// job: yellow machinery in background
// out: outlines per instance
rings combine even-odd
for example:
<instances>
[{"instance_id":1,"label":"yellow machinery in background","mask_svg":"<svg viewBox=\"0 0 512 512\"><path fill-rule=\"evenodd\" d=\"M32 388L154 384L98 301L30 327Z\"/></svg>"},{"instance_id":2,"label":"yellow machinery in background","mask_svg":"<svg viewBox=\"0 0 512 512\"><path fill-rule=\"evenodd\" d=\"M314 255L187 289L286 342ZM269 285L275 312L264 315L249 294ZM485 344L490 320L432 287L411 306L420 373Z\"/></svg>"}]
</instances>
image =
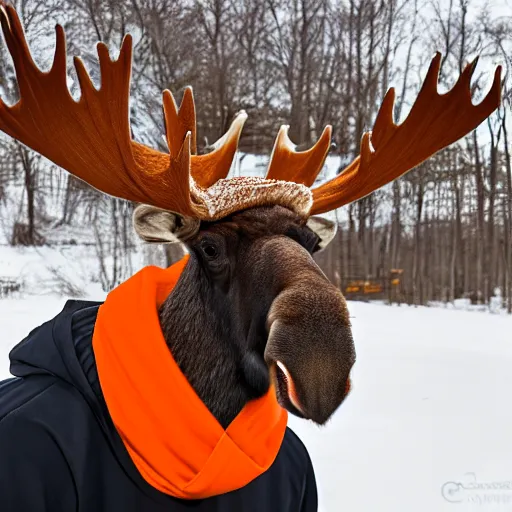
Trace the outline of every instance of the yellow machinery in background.
<instances>
[{"instance_id":1,"label":"yellow machinery in background","mask_svg":"<svg viewBox=\"0 0 512 512\"><path fill-rule=\"evenodd\" d=\"M365 279L350 277L344 280L343 287L343 292L346 298L350 300L382 300L387 299L391 302L401 302L401 289L403 269L391 269L388 276L381 278L369 278Z\"/></svg>"}]
</instances>

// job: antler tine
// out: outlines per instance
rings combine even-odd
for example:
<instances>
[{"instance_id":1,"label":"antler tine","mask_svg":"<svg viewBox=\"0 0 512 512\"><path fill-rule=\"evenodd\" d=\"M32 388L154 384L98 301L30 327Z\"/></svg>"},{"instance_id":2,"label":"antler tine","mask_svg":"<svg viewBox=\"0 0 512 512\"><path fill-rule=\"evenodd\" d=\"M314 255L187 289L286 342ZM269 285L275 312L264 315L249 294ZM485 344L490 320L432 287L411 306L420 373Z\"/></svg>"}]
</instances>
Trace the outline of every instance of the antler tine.
<instances>
[{"instance_id":1,"label":"antler tine","mask_svg":"<svg viewBox=\"0 0 512 512\"><path fill-rule=\"evenodd\" d=\"M467 66L452 89L443 95L438 93L437 86L441 57L439 53L432 60L421 90L407 118L399 126L393 121L394 90L390 89L384 99L376 119L373 132L368 132L363 135L360 154L339 176L313 190L314 203L311 213L323 213L360 199L409 171L443 148L453 143L474 129L499 106L501 90L501 66L497 67L491 89L484 99L477 105L472 105L470 86L470 81L476 65L475 61Z\"/></svg>"},{"instance_id":2,"label":"antler tine","mask_svg":"<svg viewBox=\"0 0 512 512\"><path fill-rule=\"evenodd\" d=\"M171 156L176 156L181 149L185 136L189 131L191 134L191 150L192 154L196 154L196 114L192 88L188 86L184 92L181 104L178 110L175 98L169 90L163 91L163 104L166 135L169 149Z\"/></svg>"},{"instance_id":3,"label":"antler tine","mask_svg":"<svg viewBox=\"0 0 512 512\"><path fill-rule=\"evenodd\" d=\"M202 188L207 188L228 175L234 157L238 147L239 138L247 115L243 110L238 114L226 134L213 144L214 150L204 155L196 155L196 114L192 88L187 86L179 110L171 92L167 90L163 92L163 101L167 140L171 156L176 155L180 149L185 135L189 130L191 134L191 146L193 155L191 159L191 175L197 185Z\"/></svg>"},{"instance_id":4,"label":"antler tine","mask_svg":"<svg viewBox=\"0 0 512 512\"><path fill-rule=\"evenodd\" d=\"M310 187L314 182L322 168L330 148L332 129L331 125L326 126L321 136L312 148L301 152L297 152L288 135L289 126L283 125L280 129L271 156L267 174L267 179L272 179L290 181Z\"/></svg>"},{"instance_id":5,"label":"antler tine","mask_svg":"<svg viewBox=\"0 0 512 512\"><path fill-rule=\"evenodd\" d=\"M185 136L184 141L176 157L171 156L170 161L167 159L168 166L160 176L157 175L158 182L155 183L152 175L142 174L144 180L149 178L146 186L151 187L152 194L151 201L146 203L156 206L165 205L160 207L191 216L197 216L200 212L204 213L204 208L199 204L192 204L190 190L191 185L190 180L190 172L191 150L192 133L189 131ZM158 183L160 187L154 186Z\"/></svg>"},{"instance_id":6,"label":"antler tine","mask_svg":"<svg viewBox=\"0 0 512 512\"><path fill-rule=\"evenodd\" d=\"M229 172L238 147L239 140L247 115L245 111L240 111L233 121L228 131L217 141L213 145L213 151L204 155L197 155L192 157L191 166L191 174L197 185L203 188L208 188L221 179L226 178Z\"/></svg>"}]
</instances>

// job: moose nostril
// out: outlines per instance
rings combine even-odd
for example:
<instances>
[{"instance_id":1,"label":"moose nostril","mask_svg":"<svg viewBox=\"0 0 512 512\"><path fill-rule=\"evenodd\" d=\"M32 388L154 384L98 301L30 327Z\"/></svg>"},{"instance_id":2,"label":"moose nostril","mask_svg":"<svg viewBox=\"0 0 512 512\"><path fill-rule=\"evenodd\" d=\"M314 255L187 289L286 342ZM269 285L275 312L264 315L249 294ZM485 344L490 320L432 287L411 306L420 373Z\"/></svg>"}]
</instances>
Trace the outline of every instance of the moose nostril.
<instances>
[{"instance_id":1,"label":"moose nostril","mask_svg":"<svg viewBox=\"0 0 512 512\"><path fill-rule=\"evenodd\" d=\"M344 394L345 396L349 394L352 385L350 377L348 378L347 379L345 388L345 392Z\"/></svg>"},{"instance_id":2,"label":"moose nostril","mask_svg":"<svg viewBox=\"0 0 512 512\"><path fill-rule=\"evenodd\" d=\"M281 372L284 377L288 398L292 404L300 413L305 415L305 412L298 396L294 381L285 365L281 361L277 361L276 364L278 368Z\"/></svg>"}]
</instances>

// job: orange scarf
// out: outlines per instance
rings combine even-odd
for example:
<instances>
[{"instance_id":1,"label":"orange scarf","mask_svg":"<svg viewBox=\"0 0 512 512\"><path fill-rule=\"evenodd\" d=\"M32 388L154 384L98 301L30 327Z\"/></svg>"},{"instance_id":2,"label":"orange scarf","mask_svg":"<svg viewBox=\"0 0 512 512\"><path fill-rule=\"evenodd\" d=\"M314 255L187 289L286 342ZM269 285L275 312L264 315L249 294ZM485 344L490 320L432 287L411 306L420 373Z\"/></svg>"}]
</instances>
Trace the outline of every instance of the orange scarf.
<instances>
[{"instance_id":1,"label":"orange scarf","mask_svg":"<svg viewBox=\"0 0 512 512\"><path fill-rule=\"evenodd\" d=\"M167 270L154 267L146 267L111 292L99 310L93 337L93 347L102 391L112 419L132 460L145 480L159 491L179 498L192 499L204 498L228 492L243 487L268 469L275 460L283 439L287 422L287 413L278 405L273 388L260 399L250 401L225 431L197 395L175 362L165 341L160 327L157 309L169 295L188 261L188 256Z\"/></svg>"}]
</instances>

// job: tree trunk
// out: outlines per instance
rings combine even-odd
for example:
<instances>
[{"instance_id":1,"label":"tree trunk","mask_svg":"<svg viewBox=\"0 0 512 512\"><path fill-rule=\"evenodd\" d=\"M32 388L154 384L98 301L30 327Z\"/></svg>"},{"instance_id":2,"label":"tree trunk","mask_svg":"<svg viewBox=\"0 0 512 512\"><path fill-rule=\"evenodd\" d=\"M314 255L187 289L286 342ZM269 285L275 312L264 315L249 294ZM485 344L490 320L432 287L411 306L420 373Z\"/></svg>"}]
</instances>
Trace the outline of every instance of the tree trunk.
<instances>
[{"instance_id":1,"label":"tree trunk","mask_svg":"<svg viewBox=\"0 0 512 512\"><path fill-rule=\"evenodd\" d=\"M417 184L416 205L416 213L415 234L414 249L413 272L413 296L414 304L418 305L422 303L423 296L422 287L422 271L423 267L422 262L422 242L421 223L423 210L424 182L423 173L419 173L419 183Z\"/></svg>"},{"instance_id":2,"label":"tree trunk","mask_svg":"<svg viewBox=\"0 0 512 512\"><path fill-rule=\"evenodd\" d=\"M507 197L507 206L506 210L507 214L507 222L505 226L504 239L506 254L507 294L507 310L509 314L512 313L512 229L512 175L511 154L508 142L508 135L506 125L506 115L507 107L505 107L502 122L504 141L506 167Z\"/></svg>"},{"instance_id":3,"label":"tree trunk","mask_svg":"<svg viewBox=\"0 0 512 512\"><path fill-rule=\"evenodd\" d=\"M18 143L19 153L21 158L24 174L24 183L27 196L27 241L29 245L33 245L35 241L35 210L34 206L35 194L35 185L31 159L27 149L19 144Z\"/></svg>"},{"instance_id":4,"label":"tree trunk","mask_svg":"<svg viewBox=\"0 0 512 512\"><path fill-rule=\"evenodd\" d=\"M477 230L476 253L476 292L481 296L486 298L484 287L483 276L485 234L484 213L484 189L483 170L480 158L480 152L476 133L476 129L473 132L473 144L475 163L475 177L477 192Z\"/></svg>"}]
</instances>

